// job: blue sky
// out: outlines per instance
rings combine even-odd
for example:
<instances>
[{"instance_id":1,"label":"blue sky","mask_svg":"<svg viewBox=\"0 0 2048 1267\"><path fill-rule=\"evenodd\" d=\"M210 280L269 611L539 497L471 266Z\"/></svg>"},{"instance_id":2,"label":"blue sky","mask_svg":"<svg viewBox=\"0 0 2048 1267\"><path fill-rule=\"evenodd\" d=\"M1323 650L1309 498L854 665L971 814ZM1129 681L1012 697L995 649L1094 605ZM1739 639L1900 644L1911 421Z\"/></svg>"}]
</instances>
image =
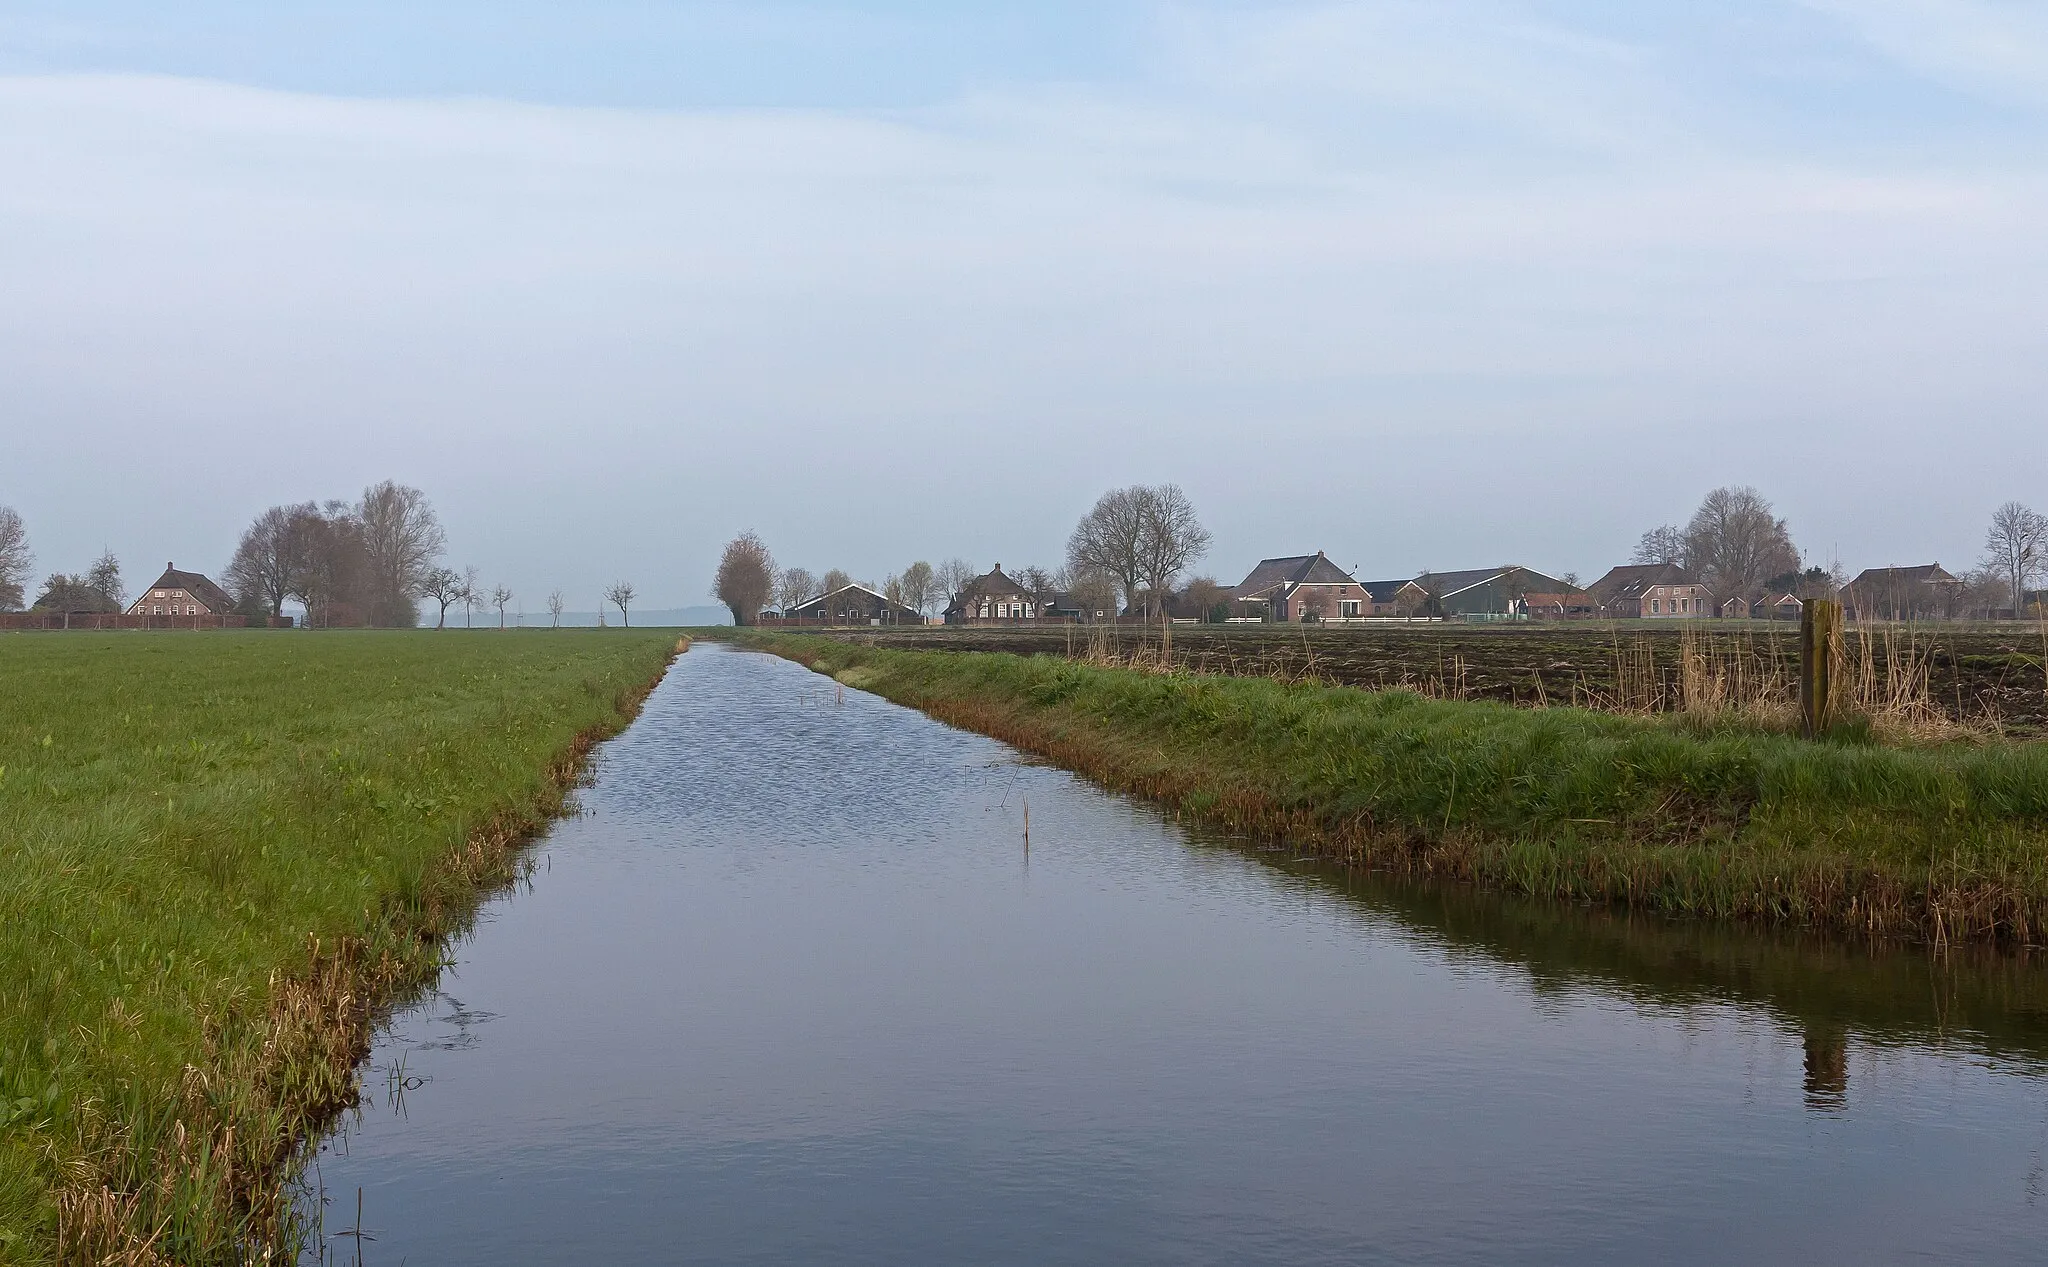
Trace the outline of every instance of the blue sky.
<instances>
[{"instance_id":1,"label":"blue sky","mask_svg":"<svg viewBox=\"0 0 2048 1267\"><path fill-rule=\"evenodd\" d=\"M1809 553L1850 564L1974 560L1990 507L2013 496L2047 507L2048 8L2002 0L934 4L13 4L0 13L0 406L14 435L0 496L25 514L44 568L78 568L105 543L126 557L218 568L247 517L273 501L346 494L387 473L423 486L444 510L457 556L535 595L631 575L658 604L698 601L723 537L756 527L785 561L877 578L920 556L1053 563L1073 519L1110 483L1178 480L1218 533L1211 569L1228 582L1262 554L1321 548L1376 575L1505 561L1593 575L1717 483L1754 482L1776 501Z\"/></svg>"}]
</instances>

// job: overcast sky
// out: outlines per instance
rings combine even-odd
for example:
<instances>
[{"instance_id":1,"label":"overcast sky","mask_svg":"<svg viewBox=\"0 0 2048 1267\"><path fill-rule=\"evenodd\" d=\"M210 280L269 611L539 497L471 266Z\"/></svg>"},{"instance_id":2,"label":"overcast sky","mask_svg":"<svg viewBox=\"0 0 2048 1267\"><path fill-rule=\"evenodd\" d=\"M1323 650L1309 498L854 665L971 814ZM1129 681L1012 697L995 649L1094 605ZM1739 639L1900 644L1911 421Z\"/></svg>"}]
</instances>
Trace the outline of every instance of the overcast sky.
<instances>
[{"instance_id":1,"label":"overcast sky","mask_svg":"<svg viewBox=\"0 0 2048 1267\"><path fill-rule=\"evenodd\" d=\"M1073 521L1111 484L1178 481L1216 534L1204 569L1231 583L1262 555L1321 550L1376 577L1509 562L1594 576L1723 482L1761 487L1817 561L1974 563L1994 504L2048 499L2048 8L2034 0L1416 0L1412 3L832 0L311 4L9 2L0 17L0 499L25 515L42 570L82 570L104 544L127 561L131 589L167 559L217 573L249 517L271 503L349 495L386 476L426 488L450 531L451 557L519 590L530 611L555 586L586 608L609 579L633 579L650 608L704 601L720 543L751 526L785 562L878 579L917 558L1056 564Z\"/></svg>"}]
</instances>

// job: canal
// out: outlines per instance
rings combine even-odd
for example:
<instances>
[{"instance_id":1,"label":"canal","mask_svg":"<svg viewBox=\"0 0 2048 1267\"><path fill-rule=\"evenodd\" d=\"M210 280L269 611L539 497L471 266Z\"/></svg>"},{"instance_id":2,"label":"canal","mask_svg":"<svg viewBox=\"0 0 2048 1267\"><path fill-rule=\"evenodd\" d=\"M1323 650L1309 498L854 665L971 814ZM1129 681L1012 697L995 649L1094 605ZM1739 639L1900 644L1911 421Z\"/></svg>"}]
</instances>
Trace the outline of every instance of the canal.
<instances>
[{"instance_id":1,"label":"canal","mask_svg":"<svg viewBox=\"0 0 2048 1267\"><path fill-rule=\"evenodd\" d=\"M2048 1224L2048 984L2038 959L1955 957L1539 904L1339 872L1249 843L1207 838L1061 771L767 656L702 643L679 659L629 731L603 749L582 808L538 845L531 883L491 904L432 996L395 1018L370 1058L363 1111L319 1152L328 1262L1135 1263L2041 1261Z\"/></svg>"}]
</instances>

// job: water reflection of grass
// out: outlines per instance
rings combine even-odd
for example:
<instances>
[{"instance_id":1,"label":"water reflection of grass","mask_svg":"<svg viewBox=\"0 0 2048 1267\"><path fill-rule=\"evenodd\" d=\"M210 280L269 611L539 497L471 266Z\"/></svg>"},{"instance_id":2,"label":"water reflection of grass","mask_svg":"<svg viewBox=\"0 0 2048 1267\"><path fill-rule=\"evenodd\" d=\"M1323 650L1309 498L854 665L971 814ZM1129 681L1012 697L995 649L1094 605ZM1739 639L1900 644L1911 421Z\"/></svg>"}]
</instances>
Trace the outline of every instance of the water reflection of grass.
<instances>
[{"instance_id":1,"label":"water reflection of grass","mask_svg":"<svg viewBox=\"0 0 2048 1267\"><path fill-rule=\"evenodd\" d=\"M1897 749L1850 743L1816 744L1754 728L1426 698L1403 691L1365 691L1255 679L1133 672L1044 657L885 650L785 634L760 644L948 720L1043 754L1102 781L1229 827L1287 836L1301 848L1383 868L1473 880L1513 892L1940 940L2034 941L2048 925L2048 745L1996 744Z\"/></svg>"},{"instance_id":2,"label":"water reflection of grass","mask_svg":"<svg viewBox=\"0 0 2048 1267\"><path fill-rule=\"evenodd\" d=\"M465 924L482 891L510 877L517 844L561 804L589 742L616 728L674 649L673 634L580 631L469 635L421 633L86 634L0 637L0 1155L0 1261L240 1262L236 1239L272 1244L290 1233L280 1182L300 1141L355 1095L354 1074L377 1006L432 976L445 938Z\"/></svg>"},{"instance_id":3,"label":"water reflection of grass","mask_svg":"<svg viewBox=\"0 0 2048 1267\"><path fill-rule=\"evenodd\" d=\"M2034 952L2010 953L1979 944L1942 950L1891 940L1852 939L1823 932L1671 918L1607 905L1557 904L1453 884L1323 868L1314 871L1316 881L1351 898L1372 918L1393 919L1408 933L1455 953L1475 953L1525 976L1534 994L1559 995L1588 990L1649 1009L1684 1009L1723 1003L1762 1011L1807 1038L1809 1066L1825 1066L1849 1036L1872 1045L1960 1047L2037 1074L2048 1073L2048 977Z\"/></svg>"}]
</instances>

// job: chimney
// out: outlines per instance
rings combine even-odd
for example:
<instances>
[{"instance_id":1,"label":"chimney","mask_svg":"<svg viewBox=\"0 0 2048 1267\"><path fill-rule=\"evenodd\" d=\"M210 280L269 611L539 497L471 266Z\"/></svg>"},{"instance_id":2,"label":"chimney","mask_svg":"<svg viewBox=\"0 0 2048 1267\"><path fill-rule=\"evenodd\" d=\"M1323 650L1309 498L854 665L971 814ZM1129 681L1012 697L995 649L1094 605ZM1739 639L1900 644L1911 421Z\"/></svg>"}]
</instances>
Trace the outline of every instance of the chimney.
<instances>
[{"instance_id":1,"label":"chimney","mask_svg":"<svg viewBox=\"0 0 2048 1267\"><path fill-rule=\"evenodd\" d=\"M174 561L167 561L167 571L171 571L175 570L175 566Z\"/></svg>"}]
</instances>

